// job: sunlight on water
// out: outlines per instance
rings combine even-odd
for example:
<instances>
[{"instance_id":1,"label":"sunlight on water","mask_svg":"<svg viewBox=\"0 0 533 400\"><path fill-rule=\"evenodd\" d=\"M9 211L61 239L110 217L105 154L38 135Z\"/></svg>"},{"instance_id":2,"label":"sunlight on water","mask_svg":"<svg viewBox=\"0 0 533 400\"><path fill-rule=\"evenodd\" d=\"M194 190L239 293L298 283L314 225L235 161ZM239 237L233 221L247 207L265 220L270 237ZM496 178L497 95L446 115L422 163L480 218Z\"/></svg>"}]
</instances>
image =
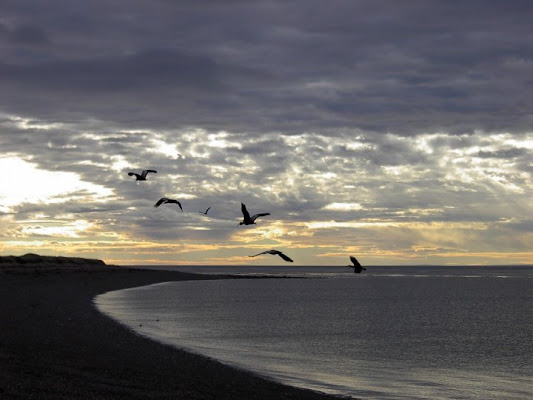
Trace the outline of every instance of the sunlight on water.
<instances>
[{"instance_id":1,"label":"sunlight on water","mask_svg":"<svg viewBox=\"0 0 533 400\"><path fill-rule=\"evenodd\" d=\"M231 365L246 368L285 383L330 393L369 399L523 399L533 397L532 329L533 287L528 269L480 269L475 271L417 268L409 270L411 274L388 270L359 275L330 270L299 270L300 276L317 276L330 279L260 279L172 282L106 293L94 299L100 310L141 334L156 340L215 358ZM289 270L276 270L284 276L291 275Z\"/></svg>"}]
</instances>

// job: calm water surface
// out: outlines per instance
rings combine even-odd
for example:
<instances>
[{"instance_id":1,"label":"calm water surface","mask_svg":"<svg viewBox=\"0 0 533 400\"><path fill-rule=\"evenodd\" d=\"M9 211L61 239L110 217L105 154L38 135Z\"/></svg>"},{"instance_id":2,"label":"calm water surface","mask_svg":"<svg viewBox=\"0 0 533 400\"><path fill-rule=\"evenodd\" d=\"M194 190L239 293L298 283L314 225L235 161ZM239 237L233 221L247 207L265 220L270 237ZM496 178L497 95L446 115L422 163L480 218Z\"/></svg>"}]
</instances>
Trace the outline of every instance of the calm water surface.
<instances>
[{"instance_id":1,"label":"calm water surface","mask_svg":"<svg viewBox=\"0 0 533 400\"><path fill-rule=\"evenodd\" d=\"M159 341L216 358L226 363L248 369L286 383L330 393L371 399L533 399L533 269L521 267L371 267L367 272L357 276L348 269L329 267L182 267L178 269L206 273L223 273L309 277L313 279L249 279L173 282L111 292L99 296L94 300L100 310L141 334Z\"/></svg>"}]
</instances>

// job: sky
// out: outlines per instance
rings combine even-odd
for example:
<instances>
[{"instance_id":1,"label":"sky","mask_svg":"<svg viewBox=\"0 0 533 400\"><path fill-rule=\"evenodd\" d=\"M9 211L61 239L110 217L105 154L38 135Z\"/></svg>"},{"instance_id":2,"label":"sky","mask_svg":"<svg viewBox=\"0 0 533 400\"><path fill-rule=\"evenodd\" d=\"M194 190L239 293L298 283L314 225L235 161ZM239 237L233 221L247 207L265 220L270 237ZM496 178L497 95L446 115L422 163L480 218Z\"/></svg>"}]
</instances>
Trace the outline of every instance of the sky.
<instances>
[{"instance_id":1,"label":"sky","mask_svg":"<svg viewBox=\"0 0 533 400\"><path fill-rule=\"evenodd\" d=\"M285 261L275 256L248 257L264 250L277 249L292 257L295 265L347 265L352 254L364 265L462 265L533 264L533 3L525 0L414 1L275 0L271 1L69 0L1 0L0 5L0 234L0 255L42 254L99 258L110 264L281 265ZM252 213L271 212L251 226L240 226L242 201ZM136 182L127 172L155 169L146 181ZM183 212L174 204L152 207L161 196L180 200Z\"/></svg>"}]
</instances>

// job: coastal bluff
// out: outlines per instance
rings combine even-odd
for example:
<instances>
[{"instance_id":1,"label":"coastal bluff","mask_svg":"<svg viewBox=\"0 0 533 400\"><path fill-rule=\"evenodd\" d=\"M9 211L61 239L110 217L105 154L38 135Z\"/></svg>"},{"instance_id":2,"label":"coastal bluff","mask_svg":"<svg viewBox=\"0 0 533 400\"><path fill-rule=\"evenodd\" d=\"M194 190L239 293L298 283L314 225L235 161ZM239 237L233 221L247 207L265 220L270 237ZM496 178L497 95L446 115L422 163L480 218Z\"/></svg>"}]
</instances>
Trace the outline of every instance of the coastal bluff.
<instances>
[{"instance_id":1,"label":"coastal bluff","mask_svg":"<svg viewBox=\"0 0 533 400\"><path fill-rule=\"evenodd\" d=\"M51 256L46 256L30 253L20 256L0 256L0 271L34 272L35 271L62 270L93 270L107 268L111 267L101 260L77 257Z\"/></svg>"}]
</instances>

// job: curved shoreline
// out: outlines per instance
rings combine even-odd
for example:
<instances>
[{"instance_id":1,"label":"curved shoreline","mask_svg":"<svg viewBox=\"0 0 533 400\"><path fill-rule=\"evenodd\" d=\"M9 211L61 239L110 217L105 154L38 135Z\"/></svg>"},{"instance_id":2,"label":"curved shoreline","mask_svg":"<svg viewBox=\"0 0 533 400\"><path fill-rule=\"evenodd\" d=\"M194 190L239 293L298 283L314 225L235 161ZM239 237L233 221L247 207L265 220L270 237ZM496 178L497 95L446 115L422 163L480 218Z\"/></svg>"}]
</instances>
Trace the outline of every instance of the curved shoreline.
<instances>
[{"instance_id":1,"label":"curved shoreline","mask_svg":"<svg viewBox=\"0 0 533 400\"><path fill-rule=\"evenodd\" d=\"M3 303L0 312L0 398L49 399L83 399L87 398L116 399L333 399L338 397L283 385L205 357L159 343L137 335L126 327L99 312L91 300L97 295L110 291L168 281L222 279L229 277L191 274L177 271L159 271L132 269L119 267L93 269L38 271L20 273L0 271L0 296Z\"/></svg>"}]
</instances>

